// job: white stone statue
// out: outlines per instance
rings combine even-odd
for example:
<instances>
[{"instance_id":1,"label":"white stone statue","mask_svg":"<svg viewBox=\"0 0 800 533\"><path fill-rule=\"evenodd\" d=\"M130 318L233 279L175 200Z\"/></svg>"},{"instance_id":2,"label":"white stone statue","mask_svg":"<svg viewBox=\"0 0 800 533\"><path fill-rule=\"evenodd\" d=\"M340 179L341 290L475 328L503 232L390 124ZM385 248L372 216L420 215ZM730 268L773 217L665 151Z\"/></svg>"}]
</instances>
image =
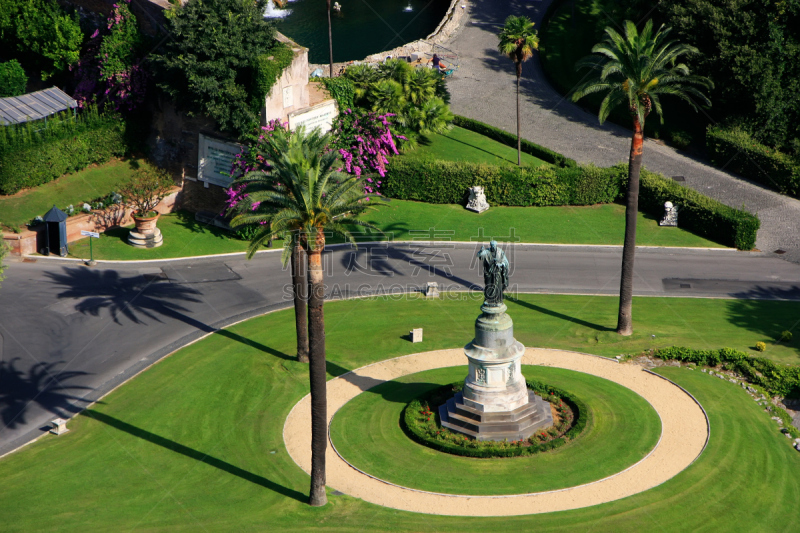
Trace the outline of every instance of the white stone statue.
<instances>
[{"instance_id":1,"label":"white stone statue","mask_svg":"<svg viewBox=\"0 0 800 533\"><path fill-rule=\"evenodd\" d=\"M489 209L489 205L486 200L483 187L479 186L474 186L469 189L470 195L466 209L479 213Z\"/></svg>"},{"instance_id":2,"label":"white stone statue","mask_svg":"<svg viewBox=\"0 0 800 533\"><path fill-rule=\"evenodd\" d=\"M665 212L663 217L659 224L661 226L667 226L678 227L678 207L673 205L673 202L667 201L664 205Z\"/></svg>"}]
</instances>

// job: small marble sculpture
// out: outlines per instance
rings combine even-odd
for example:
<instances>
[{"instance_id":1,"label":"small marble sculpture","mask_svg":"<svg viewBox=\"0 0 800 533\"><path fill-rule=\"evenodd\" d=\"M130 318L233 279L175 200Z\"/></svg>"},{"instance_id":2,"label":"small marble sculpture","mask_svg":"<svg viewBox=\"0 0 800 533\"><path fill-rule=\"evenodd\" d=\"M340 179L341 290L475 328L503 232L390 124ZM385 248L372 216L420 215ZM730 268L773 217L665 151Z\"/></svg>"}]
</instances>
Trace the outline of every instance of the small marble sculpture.
<instances>
[{"instance_id":1,"label":"small marble sculpture","mask_svg":"<svg viewBox=\"0 0 800 533\"><path fill-rule=\"evenodd\" d=\"M479 186L474 186L469 189L470 193L469 200L466 209L479 213L489 209L489 205L486 200L483 187Z\"/></svg>"},{"instance_id":2,"label":"small marble sculpture","mask_svg":"<svg viewBox=\"0 0 800 533\"><path fill-rule=\"evenodd\" d=\"M667 226L678 227L678 207L673 205L673 202L667 201L664 205L665 211L664 216L659 223L660 226Z\"/></svg>"}]
</instances>

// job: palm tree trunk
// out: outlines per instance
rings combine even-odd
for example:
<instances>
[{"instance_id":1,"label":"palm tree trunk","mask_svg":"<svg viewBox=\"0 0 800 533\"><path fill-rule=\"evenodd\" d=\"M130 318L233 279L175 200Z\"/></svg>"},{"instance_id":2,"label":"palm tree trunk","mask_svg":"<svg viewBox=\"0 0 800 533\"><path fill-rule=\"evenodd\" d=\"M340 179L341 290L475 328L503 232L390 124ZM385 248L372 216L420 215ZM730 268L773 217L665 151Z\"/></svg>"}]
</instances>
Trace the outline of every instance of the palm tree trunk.
<instances>
[{"instance_id":1,"label":"palm tree trunk","mask_svg":"<svg viewBox=\"0 0 800 533\"><path fill-rule=\"evenodd\" d=\"M305 254L299 242L292 250L291 259L294 305L296 324L297 350L297 357L299 362L305 363L309 363L308 319L307 314L307 305L308 283L306 273L306 269Z\"/></svg>"},{"instance_id":2,"label":"palm tree trunk","mask_svg":"<svg viewBox=\"0 0 800 533\"><path fill-rule=\"evenodd\" d=\"M517 81L516 102L517 124L518 150L518 166L521 166L521 144L520 121L521 123L520 114L520 82L522 71L522 63L520 60L516 65Z\"/></svg>"},{"instance_id":3,"label":"palm tree trunk","mask_svg":"<svg viewBox=\"0 0 800 533\"><path fill-rule=\"evenodd\" d=\"M629 160L629 175L626 210L626 221L621 272L619 312L618 316L617 333L627 336L632 335L632 296L635 252L639 186L643 147L643 129L638 116L634 116L634 129Z\"/></svg>"},{"instance_id":4,"label":"palm tree trunk","mask_svg":"<svg viewBox=\"0 0 800 533\"><path fill-rule=\"evenodd\" d=\"M331 11L331 1L327 0L327 11L328 23L329 45L329 69L329 77L334 77L333 68L333 61L332 38L332 34Z\"/></svg>"},{"instance_id":5,"label":"palm tree trunk","mask_svg":"<svg viewBox=\"0 0 800 533\"><path fill-rule=\"evenodd\" d=\"M312 434L311 450L312 454L310 500L311 506L321 506L327 504L326 487L326 470L325 457L327 445L327 417L325 336L323 306L324 302L324 274L321 263L322 249L325 243L324 236L320 233L315 251L307 250L308 257L309 297L308 304L310 363L309 367L311 400Z\"/></svg>"}]
</instances>

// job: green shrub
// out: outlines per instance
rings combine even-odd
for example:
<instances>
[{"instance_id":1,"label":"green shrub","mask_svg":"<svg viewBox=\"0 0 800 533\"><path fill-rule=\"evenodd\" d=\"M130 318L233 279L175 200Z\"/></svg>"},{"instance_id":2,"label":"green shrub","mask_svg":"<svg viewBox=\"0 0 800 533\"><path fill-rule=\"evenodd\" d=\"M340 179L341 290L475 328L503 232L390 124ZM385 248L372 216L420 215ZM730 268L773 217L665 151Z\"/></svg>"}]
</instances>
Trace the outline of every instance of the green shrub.
<instances>
[{"instance_id":1,"label":"green shrub","mask_svg":"<svg viewBox=\"0 0 800 533\"><path fill-rule=\"evenodd\" d=\"M332 97L337 103L339 111L343 113L348 109L354 108L355 86L351 79L344 77L337 77L335 78L319 78Z\"/></svg>"},{"instance_id":2,"label":"green shrub","mask_svg":"<svg viewBox=\"0 0 800 533\"><path fill-rule=\"evenodd\" d=\"M481 122L461 116L455 115L452 123L458 126L476 132L508 146L515 148L517 147L517 137L513 134ZM546 148L526 140L522 138L521 143L521 150L526 153L544 161L560 167L575 167L578 165L576 161Z\"/></svg>"},{"instance_id":3,"label":"green shrub","mask_svg":"<svg viewBox=\"0 0 800 533\"><path fill-rule=\"evenodd\" d=\"M788 330L784 330L781 334L778 340L778 342L789 342L792 340L793 336L792 332Z\"/></svg>"},{"instance_id":4,"label":"green shrub","mask_svg":"<svg viewBox=\"0 0 800 533\"><path fill-rule=\"evenodd\" d=\"M387 175L383 183L383 193L392 198L422 201L430 203L465 203L469 188L476 185L483 186L489 203L496 205L527 206L588 205L611 202L618 198L620 190L620 179L625 178L614 170L602 169L595 167L553 167L548 165L534 168L508 165L502 166L479 163L442 161L429 158L407 158L400 157L392 159L387 167Z\"/></svg>"},{"instance_id":5,"label":"green shrub","mask_svg":"<svg viewBox=\"0 0 800 533\"><path fill-rule=\"evenodd\" d=\"M688 147L692 142L692 136L687 132L683 130L675 130L670 133L671 144L680 149L684 149Z\"/></svg>"},{"instance_id":6,"label":"green shrub","mask_svg":"<svg viewBox=\"0 0 800 533\"><path fill-rule=\"evenodd\" d=\"M252 68L253 72L253 79L249 92L251 96L251 110L258 115L265 104L266 95L267 96L285 68L289 66L292 62L294 55L290 47L284 43L276 41L273 45L268 54L263 54L257 57Z\"/></svg>"},{"instance_id":7,"label":"green shrub","mask_svg":"<svg viewBox=\"0 0 800 533\"><path fill-rule=\"evenodd\" d=\"M717 166L726 168L738 173L744 177L761 183L782 193L800 197L800 162L791 156L770 148L757 142L746 132L740 128L728 129L712 126L708 126L706 142L711 161Z\"/></svg>"},{"instance_id":8,"label":"green shrub","mask_svg":"<svg viewBox=\"0 0 800 533\"><path fill-rule=\"evenodd\" d=\"M40 122L14 126L0 127L0 194L12 194L24 188L34 187L48 182L70 172L80 170L91 164L102 163L128 153L131 145L125 121L116 115L102 114L91 108L75 120L67 113L48 119L46 127Z\"/></svg>"},{"instance_id":9,"label":"green shrub","mask_svg":"<svg viewBox=\"0 0 800 533\"><path fill-rule=\"evenodd\" d=\"M698 350L682 347L668 347L658 349L653 352L654 357L664 360L675 360L683 362L692 362L699 365L716 366L722 363L727 363L734 370L745 377L748 381L762 387L772 395L789 396L794 396L800 393L800 366L783 366L763 357L752 357L746 353L729 348L724 348L717 350Z\"/></svg>"},{"instance_id":10,"label":"green shrub","mask_svg":"<svg viewBox=\"0 0 800 533\"><path fill-rule=\"evenodd\" d=\"M689 188L684 187L675 182L660 175L643 169L641 175L639 202L639 210L659 218L663 215L663 206L666 201L670 201L679 208L679 226L714 241L743 250L749 250L755 247L757 232L760 226L758 217L745 211L732 208ZM615 165L619 172L627 172L627 164Z\"/></svg>"},{"instance_id":11,"label":"green shrub","mask_svg":"<svg viewBox=\"0 0 800 533\"><path fill-rule=\"evenodd\" d=\"M760 352L764 352L766 349L766 345L764 342L758 341L760 342L756 342L755 347L756 350Z\"/></svg>"},{"instance_id":12,"label":"green shrub","mask_svg":"<svg viewBox=\"0 0 800 533\"><path fill-rule=\"evenodd\" d=\"M11 60L0 64L0 97L9 97L21 95L25 93L27 82L27 77L23 68L17 60Z\"/></svg>"}]
</instances>

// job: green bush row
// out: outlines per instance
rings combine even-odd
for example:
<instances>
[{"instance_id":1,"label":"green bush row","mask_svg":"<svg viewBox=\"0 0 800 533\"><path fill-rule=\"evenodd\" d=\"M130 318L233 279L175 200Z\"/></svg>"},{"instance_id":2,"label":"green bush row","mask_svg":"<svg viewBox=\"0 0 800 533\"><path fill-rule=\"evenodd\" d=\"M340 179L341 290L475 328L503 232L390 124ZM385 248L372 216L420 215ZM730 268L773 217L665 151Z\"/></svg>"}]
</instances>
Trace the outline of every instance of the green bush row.
<instances>
[{"instance_id":1,"label":"green bush row","mask_svg":"<svg viewBox=\"0 0 800 533\"><path fill-rule=\"evenodd\" d=\"M596 167L555 167L548 165L533 168L508 165L501 166L481 163L442 161L431 158L410 158L396 157L391 160L382 190L388 197L435 203L465 203L468 196L468 188L476 185L483 186L488 202L493 205L529 206L588 205L611 202L619 197L622 186L619 173L612 173Z\"/></svg>"},{"instance_id":2,"label":"green bush row","mask_svg":"<svg viewBox=\"0 0 800 533\"><path fill-rule=\"evenodd\" d=\"M757 142L745 131L741 129L726 129L710 125L707 130L706 141L711 160L716 166L729 169L747 178L761 183L784 194L800 197L800 163L795 158Z\"/></svg>"},{"instance_id":3,"label":"green bush row","mask_svg":"<svg viewBox=\"0 0 800 533\"><path fill-rule=\"evenodd\" d=\"M431 399L441 398L444 393L452 394L459 384L453 384L440 387L411 402L405 407L402 418L402 427L409 437L421 444L442 452L462 456L478 458L507 457L515 457L534 454L551 450L559 447L578 436L586 426L588 421L588 411L583 403L578 398L563 390L543 384L529 379L527 383L528 388L547 398L551 393L560 399L572 409L574 416L572 426L563 436L555 438L549 441L535 443L529 446L522 446L521 443L495 442L488 441L480 442L467 438L464 445L438 440L429 436L425 430L416 420L413 414L416 408L421 407L421 401L426 402Z\"/></svg>"},{"instance_id":4,"label":"green bush row","mask_svg":"<svg viewBox=\"0 0 800 533\"><path fill-rule=\"evenodd\" d=\"M46 127L42 121L15 126L0 127L0 194L13 194L24 188L36 187L68 173L80 170L91 164L101 163L128 153L131 143L125 121L118 116L101 114L91 109L75 119L66 113L48 120Z\"/></svg>"},{"instance_id":5,"label":"green bush row","mask_svg":"<svg viewBox=\"0 0 800 533\"><path fill-rule=\"evenodd\" d=\"M772 395L787 396L796 396L800 391L800 366L784 366L762 357L753 357L746 353L729 348L724 348L717 350L700 350L683 347L668 347L655 350L654 356L663 360L674 360L708 366L715 366L722 364L744 376L748 381L762 387Z\"/></svg>"},{"instance_id":6,"label":"green bush row","mask_svg":"<svg viewBox=\"0 0 800 533\"><path fill-rule=\"evenodd\" d=\"M465 204L468 197L468 188L476 185L483 186L488 201L491 205L530 206L587 205L609 203L622 198L627 188L627 164L621 164L606 168L592 166L558 167L547 165L535 167L502 166L480 163L442 161L430 158L410 158L396 157L391 160L382 187L383 194L391 198L420 201L430 203ZM754 248L760 221L755 215L730 207L655 173L641 170L639 210L658 218L662 217L665 202L670 201L679 207L679 224L683 228L722 244L745 250Z\"/></svg>"},{"instance_id":7,"label":"green bush row","mask_svg":"<svg viewBox=\"0 0 800 533\"><path fill-rule=\"evenodd\" d=\"M476 132L508 146L515 148L517 147L517 137L513 134L476 120L457 115L454 116L453 123L455 125ZM521 143L521 151L559 167L575 167L578 165L576 161L561 154L526 140L522 138Z\"/></svg>"}]
</instances>

